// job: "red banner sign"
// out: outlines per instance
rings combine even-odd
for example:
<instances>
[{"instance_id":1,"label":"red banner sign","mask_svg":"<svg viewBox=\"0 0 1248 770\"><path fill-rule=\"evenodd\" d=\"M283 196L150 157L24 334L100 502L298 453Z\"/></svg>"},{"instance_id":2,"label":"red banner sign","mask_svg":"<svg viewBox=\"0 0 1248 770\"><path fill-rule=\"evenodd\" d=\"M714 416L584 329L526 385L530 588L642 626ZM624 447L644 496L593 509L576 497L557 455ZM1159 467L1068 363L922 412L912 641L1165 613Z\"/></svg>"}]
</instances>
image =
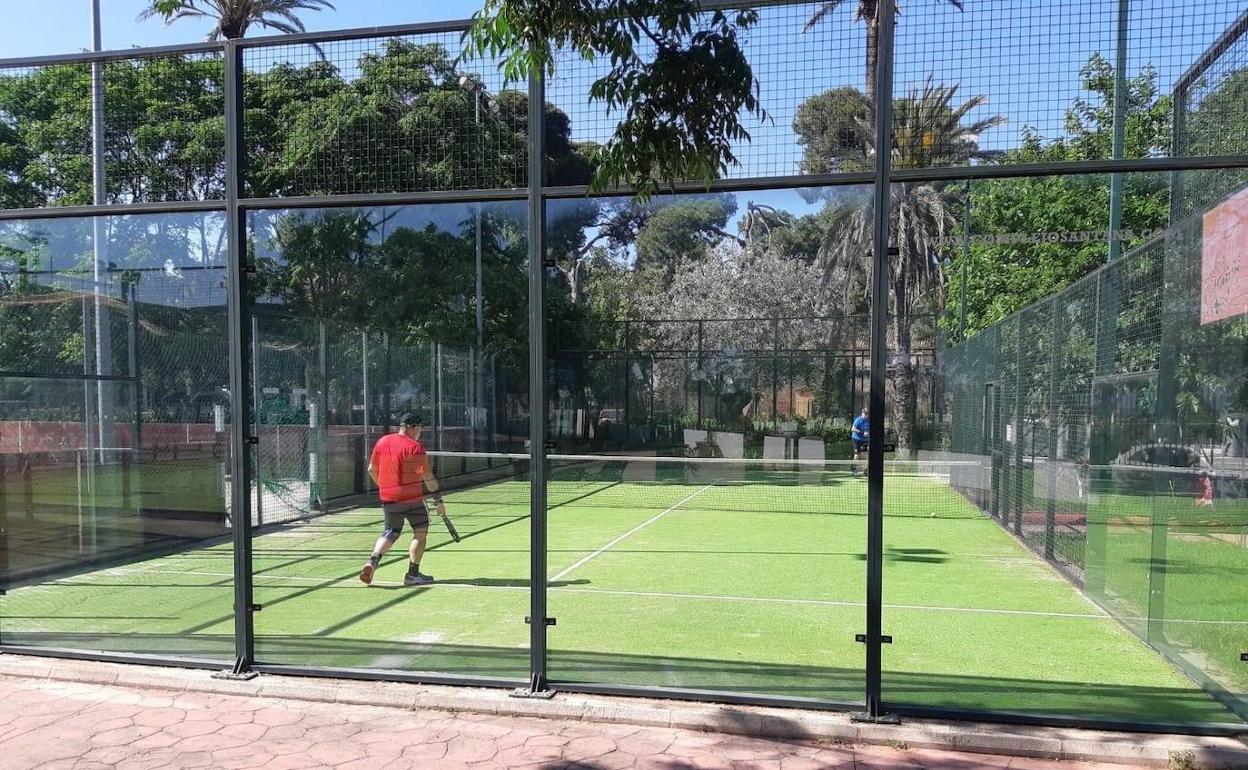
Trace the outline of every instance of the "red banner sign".
<instances>
[{"instance_id":1,"label":"red banner sign","mask_svg":"<svg viewBox=\"0 0 1248 770\"><path fill-rule=\"evenodd\" d=\"M1201 324L1205 325L1228 318L1248 314L1248 190L1243 190L1205 214L1203 220L1201 309Z\"/></svg>"}]
</instances>

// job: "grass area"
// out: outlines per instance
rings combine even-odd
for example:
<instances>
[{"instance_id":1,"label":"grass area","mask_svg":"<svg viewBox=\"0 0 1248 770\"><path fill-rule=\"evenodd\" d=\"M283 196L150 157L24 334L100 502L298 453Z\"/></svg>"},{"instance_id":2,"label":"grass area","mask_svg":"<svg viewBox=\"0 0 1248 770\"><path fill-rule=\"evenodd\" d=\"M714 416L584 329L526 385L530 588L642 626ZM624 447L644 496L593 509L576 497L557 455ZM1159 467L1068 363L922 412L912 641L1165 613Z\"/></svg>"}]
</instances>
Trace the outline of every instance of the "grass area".
<instances>
[{"instance_id":1,"label":"grass area","mask_svg":"<svg viewBox=\"0 0 1248 770\"><path fill-rule=\"evenodd\" d=\"M866 483L845 473L739 474L723 466L656 474L592 463L555 469L550 488L549 539L550 669L553 679L785 694L848 701L862 699L864 651L853 636L864 630ZM884 651L885 700L929 705L1182 722L1236 722L1234 716L993 522L935 478L898 474L890 478L886 500L884 630L895 639ZM439 579L431 588L403 589L404 555L386 558L371 589L355 577L381 527L379 510L362 508L261 531L254 541L257 655L264 662L434 671L524 679L527 671L529 488L523 481L510 480L451 493L447 505L465 540L453 544L436 521L422 569ZM0 601L0 637L6 642L231 657L232 563L227 542L14 590ZM1217 540L1218 549L1176 533L1171 554L1193 566L1189 581L1173 576L1168 588L1172 619L1187 611L1233 621L1248 605L1238 594L1213 596L1230 581L1242 592L1243 549ZM1125 574L1146 537L1118 525L1108 540L1123 569L1107 571L1106 587L1140 601L1138 580ZM1224 625L1228 646L1246 625ZM1239 601L1235 616L1222 602Z\"/></svg>"}]
</instances>

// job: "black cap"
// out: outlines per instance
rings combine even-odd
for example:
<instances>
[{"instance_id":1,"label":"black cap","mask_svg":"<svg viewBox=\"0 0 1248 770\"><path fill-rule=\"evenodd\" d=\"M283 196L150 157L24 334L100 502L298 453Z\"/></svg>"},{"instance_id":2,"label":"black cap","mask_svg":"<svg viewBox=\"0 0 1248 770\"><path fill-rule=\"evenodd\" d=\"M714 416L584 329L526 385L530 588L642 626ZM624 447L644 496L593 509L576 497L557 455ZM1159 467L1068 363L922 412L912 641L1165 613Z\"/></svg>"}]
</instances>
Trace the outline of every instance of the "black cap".
<instances>
[{"instance_id":1,"label":"black cap","mask_svg":"<svg viewBox=\"0 0 1248 770\"><path fill-rule=\"evenodd\" d=\"M424 422L423 418L418 412L406 412L400 417L399 424L405 427L410 427L423 426Z\"/></svg>"}]
</instances>

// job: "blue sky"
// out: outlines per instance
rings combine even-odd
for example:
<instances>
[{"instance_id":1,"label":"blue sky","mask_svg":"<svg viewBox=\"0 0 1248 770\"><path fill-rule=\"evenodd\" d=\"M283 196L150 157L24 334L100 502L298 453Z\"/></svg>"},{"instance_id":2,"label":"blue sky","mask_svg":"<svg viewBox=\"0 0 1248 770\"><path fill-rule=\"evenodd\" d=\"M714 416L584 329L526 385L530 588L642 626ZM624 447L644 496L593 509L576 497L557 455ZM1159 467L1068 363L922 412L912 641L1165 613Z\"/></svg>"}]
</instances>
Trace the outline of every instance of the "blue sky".
<instances>
[{"instance_id":1,"label":"blue sky","mask_svg":"<svg viewBox=\"0 0 1248 770\"><path fill-rule=\"evenodd\" d=\"M959 98L984 95L989 100L971 116L1003 115L1007 122L981 136L981 146L998 150L1016 146L1022 129L1029 126L1048 138L1062 135L1065 109L1080 95L1078 69L1095 52L1114 59L1117 0L965 0L966 11L956 12L943 0L909 0L898 23L896 88L903 91L921 85L930 74L936 82L960 84ZM798 105L810 96L843 85L861 86L865 76L863 26L852 21L852 2L847 4L809 34L800 31L811 5L768 9L746 48L773 120L764 124L747 121L755 140L738 148L742 164L735 177L796 173L801 154L790 127ZM1131 30L1128 35L1130 71L1149 65L1157 70L1160 89L1166 94L1184 70L1246 6L1243 0L1131 0ZM61 53L81 50L90 44L90 0L40 0L10 9L0 33L0 57ZM336 0L336 11L304 14L308 29L319 30L465 18L478 9L481 0ZM104 45L107 49L202 40L209 25L184 22L167 29L159 21L136 22L146 0L102 0ZM601 67L580 62L565 67L548 88L548 98L571 115L575 139L605 140L615 124L599 109L586 104L585 89ZM799 211L810 209L793 193L751 194L751 198Z\"/></svg>"},{"instance_id":2,"label":"blue sky","mask_svg":"<svg viewBox=\"0 0 1248 770\"><path fill-rule=\"evenodd\" d=\"M0 29L0 56L11 57L65 53L89 48L91 43L90 0L38 0L10 8L5 12L5 23ZM441 0L437 3L426 0L336 0L337 11L304 14L303 18L309 30L325 30L352 27L385 25L469 17L480 5L479 0ZM139 0L102 0L102 34L105 48L113 49L140 46L175 44L203 39L210 25L182 22L170 28L155 20L139 23L135 19L149 3ZM14 0L9 0L6 5L20 5Z\"/></svg>"}]
</instances>

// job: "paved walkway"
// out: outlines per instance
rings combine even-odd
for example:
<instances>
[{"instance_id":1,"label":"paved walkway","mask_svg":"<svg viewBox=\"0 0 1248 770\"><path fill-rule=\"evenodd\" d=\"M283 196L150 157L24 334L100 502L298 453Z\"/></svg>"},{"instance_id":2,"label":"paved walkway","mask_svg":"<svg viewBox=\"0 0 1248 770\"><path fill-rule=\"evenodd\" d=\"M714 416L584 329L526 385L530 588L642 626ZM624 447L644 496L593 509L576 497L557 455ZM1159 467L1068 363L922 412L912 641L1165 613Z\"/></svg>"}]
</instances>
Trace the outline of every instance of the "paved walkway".
<instances>
[{"instance_id":1,"label":"paved walkway","mask_svg":"<svg viewBox=\"0 0 1248 770\"><path fill-rule=\"evenodd\" d=\"M0 677L0 765L11 770L154 770L166 768L261 768L268 770L331 768L338 770L447 770L508 768L608 770L816 770L824 768L938 768L945 770L977 768L1062 768L1066 770L1123 769L1124 765L1092 765L941 751L777 741L675 729L543 719L412 711L403 709L96 685Z\"/></svg>"}]
</instances>

